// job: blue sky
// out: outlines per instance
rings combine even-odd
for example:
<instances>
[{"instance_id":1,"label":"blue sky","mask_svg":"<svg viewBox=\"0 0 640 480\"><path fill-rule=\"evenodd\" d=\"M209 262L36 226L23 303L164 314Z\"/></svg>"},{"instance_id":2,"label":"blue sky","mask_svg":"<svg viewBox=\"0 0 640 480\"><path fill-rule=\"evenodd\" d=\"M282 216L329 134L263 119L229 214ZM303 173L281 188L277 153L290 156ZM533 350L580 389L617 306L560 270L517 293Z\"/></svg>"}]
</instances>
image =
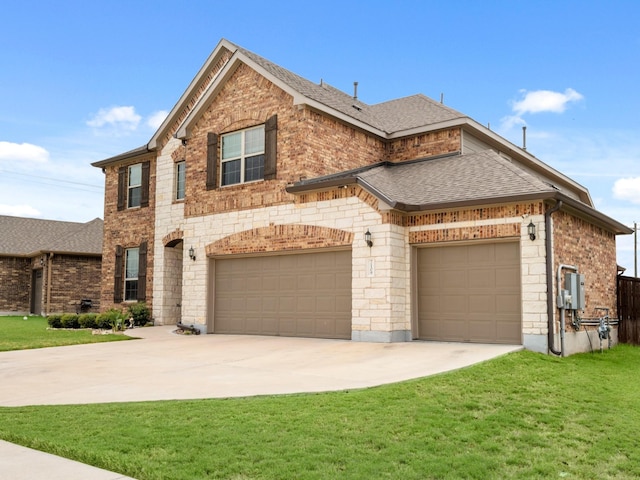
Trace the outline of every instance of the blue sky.
<instances>
[{"instance_id":1,"label":"blue sky","mask_svg":"<svg viewBox=\"0 0 640 480\"><path fill-rule=\"evenodd\" d=\"M640 40L640 2L633 0L583 1L399 1L336 2L195 0L187 2L113 0L109 2L21 0L4 5L0 46L0 214L84 222L103 215L103 174L89 164L146 144L221 38L225 38L315 82L322 80L350 93L356 80L360 100L371 104L418 93L443 101L521 146L523 125L527 126L527 151L587 187L600 211L630 226L640 219ZM618 262L633 272L633 237L628 235L618 240Z\"/></svg>"}]
</instances>

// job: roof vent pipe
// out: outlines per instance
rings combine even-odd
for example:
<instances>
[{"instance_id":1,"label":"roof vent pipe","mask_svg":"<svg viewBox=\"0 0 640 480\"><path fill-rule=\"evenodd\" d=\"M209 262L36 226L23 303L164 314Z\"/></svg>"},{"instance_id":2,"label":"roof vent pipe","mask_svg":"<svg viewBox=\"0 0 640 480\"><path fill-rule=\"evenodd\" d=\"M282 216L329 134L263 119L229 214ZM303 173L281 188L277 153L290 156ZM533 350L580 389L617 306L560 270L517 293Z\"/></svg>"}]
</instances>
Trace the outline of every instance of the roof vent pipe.
<instances>
[{"instance_id":1,"label":"roof vent pipe","mask_svg":"<svg viewBox=\"0 0 640 480\"><path fill-rule=\"evenodd\" d=\"M522 127L523 135L523 145L522 149L526 151L526 126L524 126Z\"/></svg>"},{"instance_id":2,"label":"roof vent pipe","mask_svg":"<svg viewBox=\"0 0 640 480\"><path fill-rule=\"evenodd\" d=\"M441 93L440 98L440 103L443 104L444 104L444 93Z\"/></svg>"},{"instance_id":3,"label":"roof vent pipe","mask_svg":"<svg viewBox=\"0 0 640 480\"><path fill-rule=\"evenodd\" d=\"M356 100L358 99L357 90L358 86L358 82L356 81L355 80L353 84L354 86L354 93L353 97L355 101Z\"/></svg>"}]
</instances>

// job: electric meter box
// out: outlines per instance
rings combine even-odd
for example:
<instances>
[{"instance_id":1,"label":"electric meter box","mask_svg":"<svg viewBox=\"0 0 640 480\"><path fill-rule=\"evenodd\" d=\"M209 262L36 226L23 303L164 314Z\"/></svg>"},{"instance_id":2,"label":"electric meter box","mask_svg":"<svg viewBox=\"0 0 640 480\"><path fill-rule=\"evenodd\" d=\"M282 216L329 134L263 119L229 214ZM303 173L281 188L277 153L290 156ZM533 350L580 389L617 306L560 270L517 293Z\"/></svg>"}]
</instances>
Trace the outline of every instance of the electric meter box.
<instances>
[{"instance_id":1,"label":"electric meter box","mask_svg":"<svg viewBox=\"0 0 640 480\"><path fill-rule=\"evenodd\" d=\"M568 309L577 310L583 310L585 307L585 286L584 275L575 273L565 273L565 288L571 298L571 303Z\"/></svg>"}]
</instances>

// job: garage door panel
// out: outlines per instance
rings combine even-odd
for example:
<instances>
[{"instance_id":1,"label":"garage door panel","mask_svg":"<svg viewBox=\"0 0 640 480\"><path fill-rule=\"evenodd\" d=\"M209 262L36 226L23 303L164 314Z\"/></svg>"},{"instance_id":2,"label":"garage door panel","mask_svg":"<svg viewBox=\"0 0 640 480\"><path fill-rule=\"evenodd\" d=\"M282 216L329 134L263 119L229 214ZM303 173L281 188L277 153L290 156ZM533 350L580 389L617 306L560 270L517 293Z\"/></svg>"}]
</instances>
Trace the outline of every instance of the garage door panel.
<instances>
[{"instance_id":1,"label":"garage door panel","mask_svg":"<svg viewBox=\"0 0 640 480\"><path fill-rule=\"evenodd\" d=\"M437 280L442 288L449 288L456 289L467 286L467 278L461 276L459 272L454 270L444 270L446 271L441 271L437 277Z\"/></svg>"},{"instance_id":2,"label":"garage door panel","mask_svg":"<svg viewBox=\"0 0 640 480\"><path fill-rule=\"evenodd\" d=\"M497 287L506 289L511 290L515 290L519 287L520 281L520 269L515 267L507 268L501 267L503 268L497 268L495 277L496 279L495 283Z\"/></svg>"},{"instance_id":3,"label":"garage door panel","mask_svg":"<svg viewBox=\"0 0 640 480\"><path fill-rule=\"evenodd\" d=\"M479 244L474 246L470 249L465 247L461 247L467 250L468 265L472 268L479 265L495 265L495 251L494 244Z\"/></svg>"},{"instance_id":4,"label":"garage door panel","mask_svg":"<svg viewBox=\"0 0 640 480\"><path fill-rule=\"evenodd\" d=\"M460 295L443 295L441 299L440 308L440 312L443 314L458 314L463 313L467 311L467 297Z\"/></svg>"},{"instance_id":5,"label":"garage door panel","mask_svg":"<svg viewBox=\"0 0 640 480\"><path fill-rule=\"evenodd\" d=\"M468 312L480 312L483 314L495 313L496 309L494 299L491 295L469 295L468 300Z\"/></svg>"},{"instance_id":6,"label":"garage door panel","mask_svg":"<svg viewBox=\"0 0 640 480\"><path fill-rule=\"evenodd\" d=\"M495 284L496 280L496 276L495 272L489 269L471 269L468 273L468 287L471 288L492 288Z\"/></svg>"},{"instance_id":7,"label":"garage door panel","mask_svg":"<svg viewBox=\"0 0 640 480\"><path fill-rule=\"evenodd\" d=\"M519 309L520 301L520 296L516 294L511 295L498 295L495 297L496 303L495 314L507 314L515 311Z\"/></svg>"},{"instance_id":8,"label":"garage door panel","mask_svg":"<svg viewBox=\"0 0 640 480\"><path fill-rule=\"evenodd\" d=\"M301 336L317 336L331 338L351 338L351 251L335 251L318 253L263 256L215 260L214 333L254 333L270 335Z\"/></svg>"},{"instance_id":9,"label":"garage door panel","mask_svg":"<svg viewBox=\"0 0 640 480\"><path fill-rule=\"evenodd\" d=\"M521 343L521 288L519 243L488 243L418 249L417 253L418 327L418 338L431 340L494 343Z\"/></svg>"}]
</instances>

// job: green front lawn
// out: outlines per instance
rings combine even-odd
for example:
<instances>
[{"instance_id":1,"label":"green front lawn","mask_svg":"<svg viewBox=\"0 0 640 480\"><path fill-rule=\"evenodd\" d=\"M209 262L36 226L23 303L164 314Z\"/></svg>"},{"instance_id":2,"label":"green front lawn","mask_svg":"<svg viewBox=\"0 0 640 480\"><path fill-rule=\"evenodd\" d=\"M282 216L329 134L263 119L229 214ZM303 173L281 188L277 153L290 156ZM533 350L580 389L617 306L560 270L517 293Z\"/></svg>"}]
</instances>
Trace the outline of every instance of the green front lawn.
<instances>
[{"instance_id":1,"label":"green front lawn","mask_svg":"<svg viewBox=\"0 0 640 480\"><path fill-rule=\"evenodd\" d=\"M494 479L517 478L619 479L640 478L640 349L623 345L603 353L583 354L561 359L523 351L457 371L422 379L368 389L334 393L257 397L236 399L66 406L0 408L0 438L119 472L140 479L202 479L207 478L244 479Z\"/></svg>"},{"instance_id":2,"label":"green front lawn","mask_svg":"<svg viewBox=\"0 0 640 480\"><path fill-rule=\"evenodd\" d=\"M132 338L122 335L92 335L91 331L85 330L48 330L47 320L39 316L28 316L26 320L21 316L1 316L0 321L0 351L19 350L27 349L103 342L125 340L129 340Z\"/></svg>"}]
</instances>

